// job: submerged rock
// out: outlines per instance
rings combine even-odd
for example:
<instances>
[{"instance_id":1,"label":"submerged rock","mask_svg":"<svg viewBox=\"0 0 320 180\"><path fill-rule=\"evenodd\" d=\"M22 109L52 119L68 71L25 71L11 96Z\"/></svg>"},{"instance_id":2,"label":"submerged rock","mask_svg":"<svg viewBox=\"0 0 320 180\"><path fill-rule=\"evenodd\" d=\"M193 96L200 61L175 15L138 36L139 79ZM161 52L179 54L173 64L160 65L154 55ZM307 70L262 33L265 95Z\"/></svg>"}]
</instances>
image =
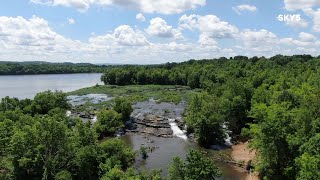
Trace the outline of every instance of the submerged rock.
<instances>
[{"instance_id":1,"label":"submerged rock","mask_svg":"<svg viewBox=\"0 0 320 180\"><path fill-rule=\"evenodd\" d=\"M160 137L171 137L175 136L180 137L184 139L188 139L181 130L184 126L182 114L185 108L185 103L183 102L176 105L176 104L164 102L158 102L153 99L148 100L150 101L140 102L133 105L134 112L130 115L132 119L130 127L136 126L136 132L150 135ZM176 119L173 122L172 119Z\"/></svg>"}]
</instances>

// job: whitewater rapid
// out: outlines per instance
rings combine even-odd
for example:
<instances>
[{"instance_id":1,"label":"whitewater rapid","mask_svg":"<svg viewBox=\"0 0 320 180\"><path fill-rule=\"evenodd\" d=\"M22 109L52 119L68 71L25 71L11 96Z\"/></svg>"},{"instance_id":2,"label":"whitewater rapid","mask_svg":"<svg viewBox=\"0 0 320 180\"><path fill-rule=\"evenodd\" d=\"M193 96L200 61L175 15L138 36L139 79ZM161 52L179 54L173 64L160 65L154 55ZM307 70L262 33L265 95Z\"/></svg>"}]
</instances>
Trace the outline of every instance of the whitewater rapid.
<instances>
[{"instance_id":1,"label":"whitewater rapid","mask_svg":"<svg viewBox=\"0 0 320 180\"><path fill-rule=\"evenodd\" d=\"M169 120L169 124L171 127L172 132L173 130L173 135L177 137L181 138L185 140L187 140L187 136L186 136L185 132L180 129L175 121L175 119L167 119Z\"/></svg>"}]
</instances>

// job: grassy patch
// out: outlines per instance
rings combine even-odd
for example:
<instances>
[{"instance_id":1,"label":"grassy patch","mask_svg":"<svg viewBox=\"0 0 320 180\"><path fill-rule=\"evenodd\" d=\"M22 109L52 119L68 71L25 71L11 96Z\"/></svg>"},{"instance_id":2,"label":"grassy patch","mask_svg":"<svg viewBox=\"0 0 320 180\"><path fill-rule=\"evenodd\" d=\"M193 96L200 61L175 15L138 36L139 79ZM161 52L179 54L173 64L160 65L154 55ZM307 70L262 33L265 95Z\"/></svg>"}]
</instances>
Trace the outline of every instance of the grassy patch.
<instances>
[{"instance_id":1,"label":"grassy patch","mask_svg":"<svg viewBox=\"0 0 320 180\"><path fill-rule=\"evenodd\" d=\"M191 96L196 90L192 90L188 87L184 86L162 85L134 85L124 86L102 85L97 86L89 87L81 89L68 93L68 95L75 95L98 94L106 94L113 97L125 97L129 99L134 102L144 101L153 98L159 102L169 102L178 103L182 100L188 101ZM107 102L103 102L99 104L99 106L103 105L104 106L108 106L112 101Z\"/></svg>"}]
</instances>

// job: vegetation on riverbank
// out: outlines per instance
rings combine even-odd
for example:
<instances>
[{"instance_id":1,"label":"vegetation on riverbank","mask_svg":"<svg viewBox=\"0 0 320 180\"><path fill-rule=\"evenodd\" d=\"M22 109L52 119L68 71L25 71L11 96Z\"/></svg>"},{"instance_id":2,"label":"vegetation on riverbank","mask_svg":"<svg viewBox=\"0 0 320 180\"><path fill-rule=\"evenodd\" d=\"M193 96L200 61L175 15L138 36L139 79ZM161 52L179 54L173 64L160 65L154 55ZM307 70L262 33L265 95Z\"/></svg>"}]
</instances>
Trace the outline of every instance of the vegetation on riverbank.
<instances>
[{"instance_id":1,"label":"vegetation on riverbank","mask_svg":"<svg viewBox=\"0 0 320 180\"><path fill-rule=\"evenodd\" d=\"M224 58L198 61L193 60L181 63L169 63L164 65L152 67L140 66L125 66L108 69L101 79L107 84L114 85L143 85L147 84L170 85L179 85L188 86L193 89L199 88L206 92L193 96L186 115L188 126L196 133L202 144L207 145L213 142L223 141L223 130L228 129L231 137L235 140L250 140L251 146L257 150L257 156L255 168L264 179L319 179L320 165L319 148L314 147L319 144L320 123L319 119L320 85L318 81L320 77L319 69L320 59L307 55L286 56L278 55L268 59L263 57L248 58L244 56L238 56L231 59ZM221 133L207 133L218 128ZM204 106L199 108L199 103Z\"/></svg>"},{"instance_id":2,"label":"vegetation on riverbank","mask_svg":"<svg viewBox=\"0 0 320 180\"><path fill-rule=\"evenodd\" d=\"M66 116L66 112L70 107L64 93L46 91L36 95L34 100L21 100L7 97L2 99L0 103L0 179L10 180L17 179L54 179L69 180L73 179L94 180L122 180L126 179L149 180L161 180L160 171L155 170L150 172L140 172L132 166L136 157L136 153L121 140L117 138L109 138L104 141L98 141L98 137L105 135L112 135L116 129L124 126L124 124L132 110L131 105L126 99L121 98L116 99L114 107L100 111L97 122L93 125L89 122L85 123L79 119ZM188 159L188 164L193 164L189 168L188 177L195 177L203 166L210 167L214 167L215 171L208 169L200 172L209 177L216 177L216 168L212 161L206 158L200 152L192 151L189 156L194 158Z\"/></svg>"},{"instance_id":3,"label":"vegetation on riverbank","mask_svg":"<svg viewBox=\"0 0 320 180\"><path fill-rule=\"evenodd\" d=\"M197 90L191 90L188 86L172 85L130 85L126 86L106 85L99 85L95 86L81 89L68 93L68 95L75 95L98 94L106 94L112 97L124 97L128 100L132 102L138 102L147 100L151 98L155 99L159 102L172 102L177 104L183 100L188 101L191 97ZM99 106L107 104L114 103L112 100L107 102L103 102L98 105ZM96 105L90 104L86 105L91 105L95 106Z\"/></svg>"},{"instance_id":4,"label":"vegetation on riverbank","mask_svg":"<svg viewBox=\"0 0 320 180\"><path fill-rule=\"evenodd\" d=\"M28 62L30 63L24 62L0 62L0 75L23 75L44 74L62 74L83 73L102 73L108 66L97 65L86 63L72 64L74 63L59 63L37 62Z\"/></svg>"}]
</instances>

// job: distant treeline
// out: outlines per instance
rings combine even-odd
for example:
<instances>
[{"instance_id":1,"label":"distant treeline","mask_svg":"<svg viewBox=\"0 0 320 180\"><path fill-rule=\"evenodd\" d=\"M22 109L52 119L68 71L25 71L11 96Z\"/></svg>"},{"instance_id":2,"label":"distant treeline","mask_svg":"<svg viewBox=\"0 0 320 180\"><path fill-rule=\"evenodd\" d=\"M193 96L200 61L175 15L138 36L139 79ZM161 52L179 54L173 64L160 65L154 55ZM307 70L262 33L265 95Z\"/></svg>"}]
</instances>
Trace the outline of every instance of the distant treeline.
<instances>
[{"instance_id":1,"label":"distant treeline","mask_svg":"<svg viewBox=\"0 0 320 180\"><path fill-rule=\"evenodd\" d=\"M218 59L192 60L180 63L169 63L157 65L131 65L117 66L107 69L101 79L105 84L118 85L130 85L134 84L141 85L149 84L172 85L184 85L189 86L192 88L205 88L211 83L221 83L225 82L226 78L237 78L256 75L256 73L250 69L246 69L246 67L250 68L266 69L270 70L274 68L286 67L286 65L296 65L298 64L311 65L310 63L320 63L320 58L315 58L310 55L302 55L286 56L278 55L268 59L264 57L255 57L249 58L245 56L237 56L228 58L222 57Z\"/></svg>"},{"instance_id":2,"label":"distant treeline","mask_svg":"<svg viewBox=\"0 0 320 180\"><path fill-rule=\"evenodd\" d=\"M320 179L320 68L320 58L309 55L286 56L278 55L270 58L237 56L233 58L224 58L209 60L192 60L181 63L171 63L155 66L128 66L109 68L100 79L106 84L119 85L142 84L186 85L192 88L199 88L203 91L193 97L188 106L185 119L188 129L188 133L195 133L197 141L204 146L224 142L226 131L236 141L249 140L250 144L257 152L257 157L252 164L262 179L299 179L307 180Z\"/></svg>"},{"instance_id":3,"label":"distant treeline","mask_svg":"<svg viewBox=\"0 0 320 180\"><path fill-rule=\"evenodd\" d=\"M72 64L74 63L58 63L36 62L17 62L19 63L13 62L0 62L0 75L19 75L40 74L61 74L82 73L101 73L108 67L105 65L97 65L86 63Z\"/></svg>"}]
</instances>

